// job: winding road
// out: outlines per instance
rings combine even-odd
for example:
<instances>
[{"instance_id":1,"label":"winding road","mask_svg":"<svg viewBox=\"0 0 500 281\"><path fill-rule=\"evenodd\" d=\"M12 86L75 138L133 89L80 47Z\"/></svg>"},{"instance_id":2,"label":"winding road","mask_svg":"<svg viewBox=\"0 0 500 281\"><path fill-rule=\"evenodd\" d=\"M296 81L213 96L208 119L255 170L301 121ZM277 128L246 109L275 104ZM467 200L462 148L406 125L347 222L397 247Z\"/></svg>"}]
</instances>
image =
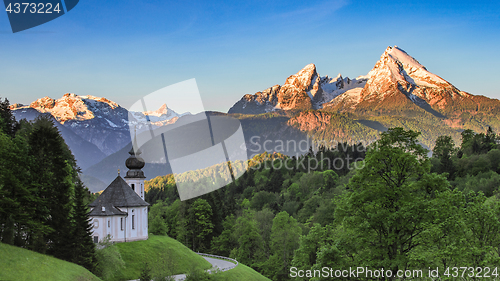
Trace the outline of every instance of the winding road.
<instances>
[{"instance_id":1,"label":"winding road","mask_svg":"<svg viewBox=\"0 0 500 281\"><path fill-rule=\"evenodd\" d=\"M224 271L231 269L237 266L237 265L230 261L213 258L204 256L205 259L212 264L212 269L207 270L207 272L211 273L211 271L215 269L215 270ZM180 281L185 279L187 275L183 274L179 274L181 275L175 275L173 276L176 281Z\"/></svg>"},{"instance_id":2,"label":"winding road","mask_svg":"<svg viewBox=\"0 0 500 281\"><path fill-rule=\"evenodd\" d=\"M198 253L200 255L212 265L212 269L205 270L211 274L212 270L225 271L232 269L238 265L238 263L235 259L236 265L234 262L227 260L222 260L225 259L229 259L229 258L210 255L206 254ZM173 275L174 279L174 280L179 281L185 280L186 276L186 274L181 274L177 275ZM139 281L139 279L135 279L137 280L129 280L132 281ZM213 258L215 257L220 257L218 258ZM224 259L219 259L219 258L223 258Z\"/></svg>"}]
</instances>

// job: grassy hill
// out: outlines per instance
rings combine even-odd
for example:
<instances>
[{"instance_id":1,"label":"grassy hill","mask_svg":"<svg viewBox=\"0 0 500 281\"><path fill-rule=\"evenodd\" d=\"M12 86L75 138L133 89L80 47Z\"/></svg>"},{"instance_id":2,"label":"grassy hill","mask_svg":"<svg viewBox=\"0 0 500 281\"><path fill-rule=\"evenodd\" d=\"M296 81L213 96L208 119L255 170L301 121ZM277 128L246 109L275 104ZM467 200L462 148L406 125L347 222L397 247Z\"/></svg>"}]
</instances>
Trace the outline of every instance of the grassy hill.
<instances>
[{"instance_id":1,"label":"grassy hill","mask_svg":"<svg viewBox=\"0 0 500 281\"><path fill-rule=\"evenodd\" d=\"M223 272L219 273L219 274L222 278L222 280L226 279L227 280L235 280L256 281L269 281L271 280L262 275L257 272L251 268L240 263L240 264L233 269Z\"/></svg>"},{"instance_id":2,"label":"grassy hill","mask_svg":"<svg viewBox=\"0 0 500 281\"><path fill-rule=\"evenodd\" d=\"M38 280L85 281L101 280L81 266L45 255L10 245L0 243L0 280L4 281L11 280Z\"/></svg>"},{"instance_id":3,"label":"grassy hill","mask_svg":"<svg viewBox=\"0 0 500 281\"><path fill-rule=\"evenodd\" d=\"M117 278L117 280L125 280L138 279L144 266L144 263L147 262L152 271L162 268L170 268L173 270L168 274L181 274L191 272L194 268L207 269L211 269L211 264L202 257L195 253L178 241L167 236L162 236L150 235L148 240L123 243L116 244L125 263L125 269L122 270L122 275ZM269 279L261 275L253 269L240 263L236 268L217 274L222 277L222 280L270 281Z\"/></svg>"},{"instance_id":4,"label":"grassy hill","mask_svg":"<svg viewBox=\"0 0 500 281\"><path fill-rule=\"evenodd\" d=\"M147 263L149 268L153 271L161 269L170 268L169 274L181 274L189 272L195 268L207 269L211 268L211 264L202 257L195 253L178 241L167 236L162 236L150 235L148 240L123 243L117 243L116 245L125 263L125 268L118 280L125 280L138 279L140 275L145 263Z\"/></svg>"}]
</instances>

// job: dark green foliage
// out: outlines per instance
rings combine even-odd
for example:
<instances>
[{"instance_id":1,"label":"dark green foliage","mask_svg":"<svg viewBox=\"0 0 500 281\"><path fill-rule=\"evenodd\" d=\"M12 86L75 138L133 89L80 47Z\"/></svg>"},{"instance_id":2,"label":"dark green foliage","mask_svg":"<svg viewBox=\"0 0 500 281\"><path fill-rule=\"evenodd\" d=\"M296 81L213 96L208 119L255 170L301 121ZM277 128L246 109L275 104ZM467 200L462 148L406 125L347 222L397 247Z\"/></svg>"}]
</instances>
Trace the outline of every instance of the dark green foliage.
<instances>
[{"instance_id":1,"label":"dark green foliage","mask_svg":"<svg viewBox=\"0 0 500 281\"><path fill-rule=\"evenodd\" d=\"M3 102L0 96L0 128L3 132L11 137L14 137L16 132L19 128L19 124L16 121L9 107L10 105L8 99L4 99Z\"/></svg>"},{"instance_id":2,"label":"dark green foliage","mask_svg":"<svg viewBox=\"0 0 500 281\"><path fill-rule=\"evenodd\" d=\"M72 206L71 198L74 192L74 185L77 174L75 161L72 155L56 127L49 118L38 117L34 123L33 127L28 139L29 149L29 154L33 156L34 166L30 169L33 176L32 182L37 186L37 193L34 195L42 199L42 204L38 205L36 211L36 216L53 230L44 239L52 241L47 250L50 255L66 260L71 260L71 242L68 234L71 233L71 221L70 214Z\"/></svg>"},{"instance_id":3,"label":"dark green foliage","mask_svg":"<svg viewBox=\"0 0 500 281\"><path fill-rule=\"evenodd\" d=\"M231 253L231 256L244 264L251 266L257 261L262 260L264 253L264 245L263 240L259 232L256 221L253 218L254 212L246 210L244 214L237 219L233 230L237 241L237 245Z\"/></svg>"},{"instance_id":4,"label":"dark green foliage","mask_svg":"<svg viewBox=\"0 0 500 281\"><path fill-rule=\"evenodd\" d=\"M87 205L84 201L87 193L88 196L88 190L83 185L81 181L78 181L75 186L73 217L74 220L72 233L70 237L72 241L72 262L80 265L92 272L95 272L96 258L95 249L95 245L92 240L92 225L88 216L89 212Z\"/></svg>"},{"instance_id":5,"label":"dark green foliage","mask_svg":"<svg viewBox=\"0 0 500 281\"><path fill-rule=\"evenodd\" d=\"M301 229L296 220L285 212L279 212L273 220L273 224L271 234L271 250L274 254L270 257L269 262L266 266L266 272L268 277L273 280L286 280L288 276L288 270L293 258L294 252L299 246L299 240L301 233Z\"/></svg>"},{"instance_id":6,"label":"dark green foliage","mask_svg":"<svg viewBox=\"0 0 500 281\"><path fill-rule=\"evenodd\" d=\"M17 124L10 111L8 101L0 102L0 156L1 160L0 165L0 240L5 243L12 244L42 253L47 253L64 260L77 263L93 271L96 263L93 243L90 236L91 228L88 218L87 206L90 196L88 190L84 188L78 177L78 169L74 158L59 132L50 119L43 117L39 117L30 123L23 119Z\"/></svg>"},{"instance_id":7,"label":"dark green foliage","mask_svg":"<svg viewBox=\"0 0 500 281\"><path fill-rule=\"evenodd\" d=\"M168 233L167 216L167 207L162 201L158 201L158 203L151 206L148 216L149 226L149 232L155 235L165 235Z\"/></svg>"},{"instance_id":8,"label":"dark green foliage","mask_svg":"<svg viewBox=\"0 0 500 281\"><path fill-rule=\"evenodd\" d=\"M223 229L222 233L218 236L213 238L212 243L212 250L214 254L227 257L231 254L231 250L237 247L237 238L234 233L234 228L236 221L234 215L230 215L224 220L223 225Z\"/></svg>"},{"instance_id":9,"label":"dark green foliage","mask_svg":"<svg viewBox=\"0 0 500 281\"><path fill-rule=\"evenodd\" d=\"M439 136L436 141L436 143L433 152L433 157L439 160L433 167L433 171L435 171L438 173L448 173L448 179L454 179L455 177L456 169L455 165L452 160L452 156L454 156L457 150L454 143L452 138L449 136Z\"/></svg>"},{"instance_id":10,"label":"dark green foliage","mask_svg":"<svg viewBox=\"0 0 500 281\"><path fill-rule=\"evenodd\" d=\"M468 155L477 154L483 154L497 147L497 142L499 138L490 126L485 133L480 133L478 134L471 130L465 130L461 133L462 135L462 139L461 150L464 154Z\"/></svg>"},{"instance_id":11,"label":"dark green foliage","mask_svg":"<svg viewBox=\"0 0 500 281\"><path fill-rule=\"evenodd\" d=\"M366 160L367 168L359 170L349 183L349 189L353 191L345 194L338 201L336 217L346 231L358 234L350 237L350 244L355 245L358 253L356 261L362 264L375 268L384 268L392 270L396 274L397 270L407 268L410 262L410 255L418 249L418 240L428 225L433 222L434 215L432 206L435 194L446 190L445 179L436 175L428 174L430 170L430 164L426 156L426 151L417 142L418 133L396 128L381 134L381 138L373 149L369 150ZM412 214L411 220L407 215Z\"/></svg>"},{"instance_id":12,"label":"dark green foliage","mask_svg":"<svg viewBox=\"0 0 500 281\"><path fill-rule=\"evenodd\" d=\"M331 230L318 224L314 224L307 235L302 235L300 238L299 247L295 253L292 263L292 266L296 267L300 270L310 270L313 266L319 262L318 257L318 253L323 246L327 245L327 241L332 239L331 234ZM310 278L299 278L299 280L307 280Z\"/></svg>"},{"instance_id":13,"label":"dark green foliage","mask_svg":"<svg viewBox=\"0 0 500 281\"><path fill-rule=\"evenodd\" d=\"M206 250L210 244L211 239L213 230L212 215L212 208L205 199L197 198L190 206L187 212L186 224L187 234L192 247L192 251L200 251L202 252Z\"/></svg>"}]
</instances>

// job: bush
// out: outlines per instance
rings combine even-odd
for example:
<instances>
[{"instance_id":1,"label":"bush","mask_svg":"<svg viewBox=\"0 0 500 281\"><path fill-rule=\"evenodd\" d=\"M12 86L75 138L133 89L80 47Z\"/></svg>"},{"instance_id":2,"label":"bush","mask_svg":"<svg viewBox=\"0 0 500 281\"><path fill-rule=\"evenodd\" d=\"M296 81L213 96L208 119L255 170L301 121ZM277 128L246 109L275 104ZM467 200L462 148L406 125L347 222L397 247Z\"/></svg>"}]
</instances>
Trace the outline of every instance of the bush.
<instances>
[{"instance_id":1,"label":"bush","mask_svg":"<svg viewBox=\"0 0 500 281\"><path fill-rule=\"evenodd\" d=\"M109 235L101 241L98 245L96 251L97 264L96 269L96 273L101 279L106 280L111 280L119 274L121 270L125 267L125 263L122 258L119 251L115 245L109 241L110 239Z\"/></svg>"}]
</instances>

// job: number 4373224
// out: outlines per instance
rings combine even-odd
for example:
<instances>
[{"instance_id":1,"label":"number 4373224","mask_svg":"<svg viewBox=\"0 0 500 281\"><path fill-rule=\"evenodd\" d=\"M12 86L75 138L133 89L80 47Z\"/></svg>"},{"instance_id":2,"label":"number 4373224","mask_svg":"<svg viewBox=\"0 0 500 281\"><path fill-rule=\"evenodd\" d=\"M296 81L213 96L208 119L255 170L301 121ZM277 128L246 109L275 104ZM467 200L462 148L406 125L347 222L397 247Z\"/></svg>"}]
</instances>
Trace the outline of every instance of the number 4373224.
<instances>
[{"instance_id":1,"label":"number 4373224","mask_svg":"<svg viewBox=\"0 0 500 281\"><path fill-rule=\"evenodd\" d=\"M54 7L51 3L13 3L15 4L10 3L5 10L9 13L60 13L61 11L60 7L58 2Z\"/></svg>"}]
</instances>

